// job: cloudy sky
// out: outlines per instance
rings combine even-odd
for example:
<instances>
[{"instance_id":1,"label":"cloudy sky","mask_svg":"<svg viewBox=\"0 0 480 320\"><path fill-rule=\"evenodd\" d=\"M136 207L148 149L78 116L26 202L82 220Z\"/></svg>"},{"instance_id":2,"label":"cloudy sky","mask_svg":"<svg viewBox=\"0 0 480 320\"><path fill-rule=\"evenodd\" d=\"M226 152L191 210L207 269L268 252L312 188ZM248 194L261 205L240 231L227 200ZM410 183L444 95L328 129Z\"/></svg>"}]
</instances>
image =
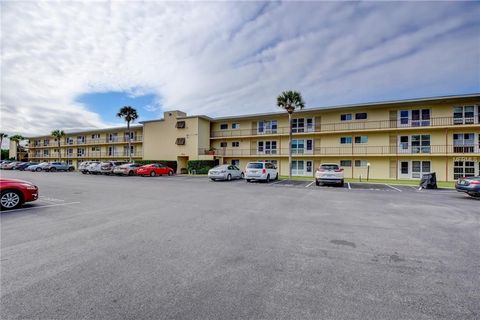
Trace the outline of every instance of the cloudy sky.
<instances>
[{"instance_id":1,"label":"cloudy sky","mask_svg":"<svg viewBox=\"0 0 480 320\"><path fill-rule=\"evenodd\" d=\"M315 107L373 101L480 92L480 3L471 2L377 3L290 2L286 3L238 2L89 2L1 2L1 130L10 134L19 133L24 135L45 134L54 129L73 130L83 128L117 125L122 122L115 118L115 113L121 105L130 104L138 109L142 120L159 118L164 110L180 109L189 113L216 116L275 111L275 97L284 89L300 90L309 107Z\"/></svg>"}]
</instances>

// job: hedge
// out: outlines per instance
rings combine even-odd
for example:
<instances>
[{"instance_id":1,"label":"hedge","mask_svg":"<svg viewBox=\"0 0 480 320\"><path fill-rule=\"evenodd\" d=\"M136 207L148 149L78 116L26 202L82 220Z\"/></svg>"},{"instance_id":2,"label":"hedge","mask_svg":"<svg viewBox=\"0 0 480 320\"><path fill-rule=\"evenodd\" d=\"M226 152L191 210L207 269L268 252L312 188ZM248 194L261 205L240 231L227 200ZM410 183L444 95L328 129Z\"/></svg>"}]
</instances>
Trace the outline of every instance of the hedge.
<instances>
[{"instance_id":1,"label":"hedge","mask_svg":"<svg viewBox=\"0 0 480 320\"><path fill-rule=\"evenodd\" d=\"M220 161L216 160L189 160L187 163L187 168L189 173L192 174L192 173L199 174L207 174L210 169L218 165Z\"/></svg>"},{"instance_id":2,"label":"hedge","mask_svg":"<svg viewBox=\"0 0 480 320\"><path fill-rule=\"evenodd\" d=\"M154 163L160 163L171 168L176 172L177 170L177 161L167 160L135 160L135 163L143 165Z\"/></svg>"}]
</instances>

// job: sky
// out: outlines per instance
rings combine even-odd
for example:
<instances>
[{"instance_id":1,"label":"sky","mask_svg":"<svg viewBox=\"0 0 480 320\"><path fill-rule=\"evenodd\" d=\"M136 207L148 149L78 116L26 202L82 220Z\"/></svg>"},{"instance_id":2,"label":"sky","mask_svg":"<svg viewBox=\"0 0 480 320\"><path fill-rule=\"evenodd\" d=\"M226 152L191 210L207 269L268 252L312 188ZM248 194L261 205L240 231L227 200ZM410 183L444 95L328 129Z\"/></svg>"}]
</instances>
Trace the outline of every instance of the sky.
<instances>
[{"instance_id":1,"label":"sky","mask_svg":"<svg viewBox=\"0 0 480 320\"><path fill-rule=\"evenodd\" d=\"M160 118L166 110L179 109L191 114L204 114L212 117L277 111L276 98L283 90L296 90L302 92L307 108L357 103L480 92L480 2L165 2L23 2L1 1L1 70L0 123L2 132L27 136L50 133L54 129L72 130L121 125L123 121L115 116L120 107L127 104L135 107L140 115L139 121Z\"/></svg>"}]
</instances>

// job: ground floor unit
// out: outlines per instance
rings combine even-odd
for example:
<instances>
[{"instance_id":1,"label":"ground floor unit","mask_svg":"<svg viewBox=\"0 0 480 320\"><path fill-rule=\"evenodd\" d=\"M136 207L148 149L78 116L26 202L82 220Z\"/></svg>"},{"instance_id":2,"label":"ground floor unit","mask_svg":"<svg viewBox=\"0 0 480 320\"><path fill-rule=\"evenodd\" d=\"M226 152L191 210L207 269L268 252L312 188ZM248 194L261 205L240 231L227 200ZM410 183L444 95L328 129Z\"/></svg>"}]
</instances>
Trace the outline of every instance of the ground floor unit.
<instances>
[{"instance_id":1,"label":"ground floor unit","mask_svg":"<svg viewBox=\"0 0 480 320\"><path fill-rule=\"evenodd\" d=\"M480 175L480 156L470 157L337 157L292 157L292 176L313 177L316 170L321 163L338 163L344 170L345 178L380 179L420 179L423 174L435 172L439 181L452 181L464 176L471 176ZM258 157L238 158L233 158L225 157L220 159L220 163L226 163L236 165L244 169L248 162L255 161L268 161L273 163L277 166L280 175L288 176L288 157Z\"/></svg>"}]
</instances>

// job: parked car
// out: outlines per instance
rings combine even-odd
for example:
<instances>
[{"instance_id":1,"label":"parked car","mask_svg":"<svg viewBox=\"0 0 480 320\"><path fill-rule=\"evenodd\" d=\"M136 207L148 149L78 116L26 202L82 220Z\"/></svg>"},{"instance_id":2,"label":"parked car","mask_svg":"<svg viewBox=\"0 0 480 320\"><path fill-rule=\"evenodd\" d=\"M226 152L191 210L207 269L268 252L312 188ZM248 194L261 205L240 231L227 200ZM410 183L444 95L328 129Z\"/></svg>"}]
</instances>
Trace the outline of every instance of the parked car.
<instances>
[{"instance_id":1,"label":"parked car","mask_svg":"<svg viewBox=\"0 0 480 320\"><path fill-rule=\"evenodd\" d=\"M12 162L4 163L1 165L1 169L6 170L13 170L14 166L20 163L21 162L13 161Z\"/></svg>"},{"instance_id":2,"label":"parked car","mask_svg":"<svg viewBox=\"0 0 480 320\"><path fill-rule=\"evenodd\" d=\"M20 164L19 164L14 167L15 170L24 171L28 166L33 165L37 165L40 163L36 162L24 162Z\"/></svg>"},{"instance_id":3,"label":"parked car","mask_svg":"<svg viewBox=\"0 0 480 320\"><path fill-rule=\"evenodd\" d=\"M100 173L108 175L113 173L114 168L121 165L125 164L125 161L109 161L105 162L102 162L100 166Z\"/></svg>"},{"instance_id":4,"label":"parked car","mask_svg":"<svg viewBox=\"0 0 480 320\"><path fill-rule=\"evenodd\" d=\"M153 177L159 175L168 175L170 176L174 174L174 170L173 169L162 164L149 164L142 166L137 169L137 174L141 176L151 176Z\"/></svg>"},{"instance_id":5,"label":"parked car","mask_svg":"<svg viewBox=\"0 0 480 320\"><path fill-rule=\"evenodd\" d=\"M480 176L477 176L473 177L464 177L457 180L455 184L455 187L457 191L467 193L470 197L480 198Z\"/></svg>"},{"instance_id":6,"label":"parked car","mask_svg":"<svg viewBox=\"0 0 480 320\"><path fill-rule=\"evenodd\" d=\"M262 180L268 182L273 179L278 180L278 173L277 169L275 165L269 162L251 162L247 164L245 171L245 178L247 182L254 180Z\"/></svg>"},{"instance_id":7,"label":"parked car","mask_svg":"<svg viewBox=\"0 0 480 320\"><path fill-rule=\"evenodd\" d=\"M0 169L5 169L5 167L6 167L12 163L13 161L8 160L4 160L0 165Z\"/></svg>"},{"instance_id":8,"label":"parked car","mask_svg":"<svg viewBox=\"0 0 480 320\"><path fill-rule=\"evenodd\" d=\"M25 167L25 171L36 171L38 172L43 170L43 168L50 164L47 162L43 162L36 165L31 165L26 168Z\"/></svg>"},{"instance_id":9,"label":"parked car","mask_svg":"<svg viewBox=\"0 0 480 320\"><path fill-rule=\"evenodd\" d=\"M226 164L224 165L220 165L213 168L208 171L208 176L212 181L221 180L225 180L229 181L233 179L243 179L244 177L244 173L237 167L233 165L230 165Z\"/></svg>"},{"instance_id":10,"label":"parked car","mask_svg":"<svg viewBox=\"0 0 480 320\"><path fill-rule=\"evenodd\" d=\"M322 184L336 184L342 187L344 186L344 170L338 164L332 163L326 163L320 165L315 174L315 181L317 186L320 186Z\"/></svg>"},{"instance_id":11,"label":"parked car","mask_svg":"<svg viewBox=\"0 0 480 320\"><path fill-rule=\"evenodd\" d=\"M28 162L16 162L11 169L14 170L18 170L18 166L19 167L24 164Z\"/></svg>"},{"instance_id":12,"label":"parked car","mask_svg":"<svg viewBox=\"0 0 480 320\"><path fill-rule=\"evenodd\" d=\"M75 167L64 162L54 162L50 163L43 168L43 170L48 172L63 171L74 171L75 169Z\"/></svg>"},{"instance_id":13,"label":"parked car","mask_svg":"<svg viewBox=\"0 0 480 320\"><path fill-rule=\"evenodd\" d=\"M113 170L113 174L120 175L125 175L132 176L137 174L137 169L142 166L139 164L132 163L129 163L118 166L116 166Z\"/></svg>"},{"instance_id":14,"label":"parked car","mask_svg":"<svg viewBox=\"0 0 480 320\"><path fill-rule=\"evenodd\" d=\"M97 161L83 161L85 162L81 162L78 167L78 170L84 174L87 174L88 172L88 166L95 163L100 163Z\"/></svg>"},{"instance_id":15,"label":"parked car","mask_svg":"<svg viewBox=\"0 0 480 320\"><path fill-rule=\"evenodd\" d=\"M14 209L19 207L26 202L34 201L38 199L38 187L29 182L20 180L12 179L0 179L0 200L1 210Z\"/></svg>"},{"instance_id":16,"label":"parked car","mask_svg":"<svg viewBox=\"0 0 480 320\"><path fill-rule=\"evenodd\" d=\"M89 174L100 174L101 172L101 162L93 162L87 166L87 169L86 169Z\"/></svg>"}]
</instances>

